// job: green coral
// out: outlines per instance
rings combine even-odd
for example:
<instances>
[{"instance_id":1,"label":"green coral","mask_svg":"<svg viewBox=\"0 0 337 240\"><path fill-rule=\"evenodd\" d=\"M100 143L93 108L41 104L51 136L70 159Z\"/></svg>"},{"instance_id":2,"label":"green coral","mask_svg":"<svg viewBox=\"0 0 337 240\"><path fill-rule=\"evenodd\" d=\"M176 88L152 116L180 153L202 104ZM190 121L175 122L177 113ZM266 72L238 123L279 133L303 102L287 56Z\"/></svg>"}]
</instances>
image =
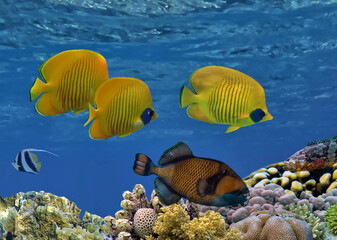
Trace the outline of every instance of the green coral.
<instances>
[{"instance_id":1,"label":"green coral","mask_svg":"<svg viewBox=\"0 0 337 240\"><path fill-rule=\"evenodd\" d=\"M324 219L329 229L335 234L337 234L337 204L336 204L329 207L324 215Z\"/></svg>"},{"instance_id":2,"label":"green coral","mask_svg":"<svg viewBox=\"0 0 337 240\"><path fill-rule=\"evenodd\" d=\"M163 213L159 213L159 215L154 228L154 233L158 235L158 240L182 239L189 240L201 240L205 239L220 240L236 240L241 239L241 235L240 231L231 228L228 230L226 230L226 225L224 220L220 214L210 210L203 214L190 220L190 217L186 211L180 206L176 204L173 204L168 207L164 207L161 209ZM149 240L152 239L157 239L152 236L149 236L145 239Z\"/></svg>"},{"instance_id":3,"label":"green coral","mask_svg":"<svg viewBox=\"0 0 337 240\"><path fill-rule=\"evenodd\" d=\"M337 135L331 138L329 138L318 140L312 141L308 143L307 142L307 146L315 145L316 144L323 143L334 140L337 140Z\"/></svg>"},{"instance_id":4,"label":"green coral","mask_svg":"<svg viewBox=\"0 0 337 240\"><path fill-rule=\"evenodd\" d=\"M325 225L324 223L320 223L320 218L316 217L309 209L309 208L306 204L302 205L299 205L295 206L295 204L291 204L286 206L285 209L297 214L303 218L309 225L312 230L314 240L323 240L325 235Z\"/></svg>"},{"instance_id":5,"label":"green coral","mask_svg":"<svg viewBox=\"0 0 337 240\"><path fill-rule=\"evenodd\" d=\"M78 218L81 210L75 204L64 197L59 197L55 195L41 191L41 192L18 193L9 198L4 198L0 197L0 226L2 226L7 233L10 233L18 237L18 239L37 239L41 240L48 239L87 239L89 240L104 239L104 234L100 232L109 232L102 223L103 219L99 216L86 213L82 219Z\"/></svg>"}]
</instances>

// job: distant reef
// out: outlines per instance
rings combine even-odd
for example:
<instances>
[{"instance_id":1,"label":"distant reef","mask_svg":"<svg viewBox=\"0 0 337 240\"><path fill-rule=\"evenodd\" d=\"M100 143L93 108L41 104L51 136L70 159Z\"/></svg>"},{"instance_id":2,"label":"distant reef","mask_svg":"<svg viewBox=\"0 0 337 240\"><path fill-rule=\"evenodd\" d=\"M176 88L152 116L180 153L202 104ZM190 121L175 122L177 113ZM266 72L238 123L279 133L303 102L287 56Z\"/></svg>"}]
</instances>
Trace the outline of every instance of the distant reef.
<instances>
[{"instance_id":1,"label":"distant reef","mask_svg":"<svg viewBox=\"0 0 337 240\"><path fill-rule=\"evenodd\" d=\"M91 240L99 239L124 240L142 239L151 240L185 240L202 240L206 239L219 240L274 239L285 240L290 238L296 240L313 240L337 239L337 191L336 187L337 171L337 165L319 170L292 172L283 170L283 163L276 163L257 170L243 179L249 188L248 199L244 205L218 208L200 205L181 200L176 204L164 207L153 190L149 201L146 195L145 189L141 184L137 184L132 191L126 191L122 194L121 209L112 216L102 217L86 212L80 220L80 210L75 203L65 198L41 191L37 192L18 193L6 198L0 197L0 239L49 239L74 240L78 239Z\"/></svg>"}]
</instances>

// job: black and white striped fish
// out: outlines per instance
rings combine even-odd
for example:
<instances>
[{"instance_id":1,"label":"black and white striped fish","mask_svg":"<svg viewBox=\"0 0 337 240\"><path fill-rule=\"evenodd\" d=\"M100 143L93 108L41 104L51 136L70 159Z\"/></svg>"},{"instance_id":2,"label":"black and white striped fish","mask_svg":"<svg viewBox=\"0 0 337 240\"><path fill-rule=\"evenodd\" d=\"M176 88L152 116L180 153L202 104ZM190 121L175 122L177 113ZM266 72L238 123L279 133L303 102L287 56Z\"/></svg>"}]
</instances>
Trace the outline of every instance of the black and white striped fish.
<instances>
[{"instance_id":1,"label":"black and white striped fish","mask_svg":"<svg viewBox=\"0 0 337 240\"><path fill-rule=\"evenodd\" d=\"M38 162L38 159L36 155L31 152L45 152L51 154L55 156L59 156L49 151L48 151L40 149L22 149L17 155L15 159L12 164L18 171L20 171L35 174L40 170L41 166L41 162Z\"/></svg>"}]
</instances>

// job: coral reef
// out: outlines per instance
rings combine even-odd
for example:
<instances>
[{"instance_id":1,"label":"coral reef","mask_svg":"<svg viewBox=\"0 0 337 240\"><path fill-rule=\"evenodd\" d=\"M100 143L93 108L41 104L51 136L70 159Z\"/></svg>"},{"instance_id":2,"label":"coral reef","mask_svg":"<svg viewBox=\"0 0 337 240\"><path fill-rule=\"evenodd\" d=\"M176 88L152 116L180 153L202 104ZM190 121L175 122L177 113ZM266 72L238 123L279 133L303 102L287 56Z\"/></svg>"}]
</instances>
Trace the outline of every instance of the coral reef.
<instances>
[{"instance_id":1,"label":"coral reef","mask_svg":"<svg viewBox=\"0 0 337 240\"><path fill-rule=\"evenodd\" d=\"M287 240L291 239L296 240L308 240L313 239L313 235L310 227L307 222L306 222L297 215L293 213L285 211L269 212L264 211L262 212L258 212L251 216L231 225L231 227L239 229L243 234L243 240L259 239L278 240Z\"/></svg>"},{"instance_id":2,"label":"coral reef","mask_svg":"<svg viewBox=\"0 0 337 240\"><path fill-rule=\"evenodd\" d=\"M225 222L219 213L215 213L214 211L207 211L206 213L194 218L190 221L190 217L186 211L180 206L176 204L174 204L167 207L162 208L163 213L159 213L159 215L154 228L154 233L159 235L158 238L150 237L146 238L147 240L151 239L166 240L174 239L189 240L201 240L205 239L224 240L237 240L241 239L240 232L232 228L226 231L226 226Z\"/></svg>"},{"instance_id":3,"label":"coral reef","mask_svg":"<svg viewBox=\"0 0 337 240\"><path fill-rule=\"evenodd\" d=\"M300 205L290 204L285 207L285 209L297 214L303 218L309 225L312 231L314 240L323 240L325 235L325 223L320 222L320 218L314 216L314 215L310 210L309 212L309 208L307 204Z\"/></svg>"},{"instance_id":4,"label":"coral reef","mask_svg":"<svg viewBox=\"0 0 337 240\"><path fill-rule=\"evenodd\" d=\"M337 204L335 204L328 208L324 216L325 217L325 221L329 229L335 234L337 234Z\"/></svg>"},{"instance_id":5,"label":"coral reef","mask_svg":"<svg viewBox=\"0 0 337 240\"><path fill-rule=\"evenodd\" d=\"M75 204L64 197L59 197L52 194L41 191L37 192L18 193L9 198L4 198L0 197L0 226L6 231L5 236L12 235L22 239L64 239L68 237L72 239L104 239L104 232L107 233L107 229L102 224L103 219L98 216L90 214L86 212L83 218L79 219L80 210Z\"/></svg>"},{"instance_id":6,"label":"coral reef","mask_svg":"<svg viewBox=\"0 0 337 240\"><path fill-rule=\"evenodd\" d=\"M244 178L246 185L251 187L258 186L263 186L269 183L273 183L277 184L281 186L285 189L294 193L298 196L303 192L310 193L316 197L328 192L333 189L337 187L337 181L336 183L337 175L337 164L335 164L331 167L327 167L320 169L309 171L301 171L293 172L284 170L284 163L282 162L267 166L256 171L252 173L248 176Z\"/></svg>"},{"instance_id":7,"label":"coral reef","mask_svg":"<svg viewBox=\"0 0 337 240\"><path fill-rule=\"evenodd\" d=\"M292 171L298 171L307 170L311 171L316 169L320 169L326 167L331 167L335 163L337 163L337 157L336 153L337 149L337 136L328 139L324 139L319 141L315 141L310 143L304 148L300 150L288 158L284 163L284 169Z\"/></svg>"}]
</instances>

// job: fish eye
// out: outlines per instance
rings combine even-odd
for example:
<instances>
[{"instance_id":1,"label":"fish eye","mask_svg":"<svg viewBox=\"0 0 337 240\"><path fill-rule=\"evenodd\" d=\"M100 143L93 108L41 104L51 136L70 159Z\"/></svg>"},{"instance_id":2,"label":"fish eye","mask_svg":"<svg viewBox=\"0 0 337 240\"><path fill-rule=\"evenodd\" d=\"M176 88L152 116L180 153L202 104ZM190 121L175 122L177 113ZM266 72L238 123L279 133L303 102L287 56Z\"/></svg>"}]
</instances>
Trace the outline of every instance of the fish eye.
<instances>
[{"instance_id":1,"label":"fish eye","mask_svg":"<svg viewBox=\"0 0 337 240\"><path fill-rule=\"evenodd\" d=\"M264 111L261 109L257 109L253 111L252 111L250 115L250 118L256 123L262 120L265 115L266 115Z\"/></svg>"},{"instance_id":2,"label":"fish eye","mask_svg":"<svg viewBox=\"0 0 337 240\"><path fill-rule=\"evenodd\" d=\"M152 109L149 108L145 109L145 110L141 116L142 122L143 120L144 125L148 124L151 120L152 116L154 115L154 111Z\"/></svg>"}]
</instances>

